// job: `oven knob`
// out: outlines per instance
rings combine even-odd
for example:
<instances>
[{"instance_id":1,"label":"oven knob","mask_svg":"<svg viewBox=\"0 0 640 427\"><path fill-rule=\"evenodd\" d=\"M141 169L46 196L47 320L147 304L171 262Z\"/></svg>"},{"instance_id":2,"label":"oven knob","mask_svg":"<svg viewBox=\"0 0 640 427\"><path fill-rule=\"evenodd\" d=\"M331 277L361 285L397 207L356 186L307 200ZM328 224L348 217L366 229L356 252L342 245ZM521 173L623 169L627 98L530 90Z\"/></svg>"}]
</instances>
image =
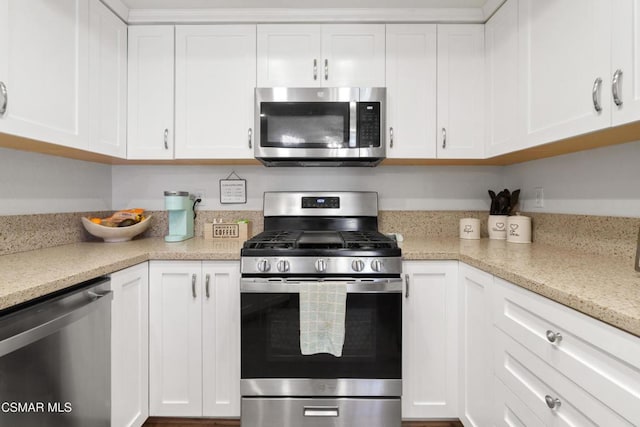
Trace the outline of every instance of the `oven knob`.
<instances>
[{"instance_id":1,"label":"oven knob","mask_svg":"<svg viewBox=\"0 0 640 427\"><path fill-rule=\"evenodd\" d=\"M290 264L289 261L285 260L279 260L277 264L277 268L279 272L288 272L290 268Z\"/></svg>"},{"instance_id":2,"label":"oven knob","mask_svg":"<svg viewBox=\"0 0 640 427\"><path fill-rule=\"evenodd\" d=\"M357 272L362 272L365 266L365 265L364 261L359 259L357 259L352 262L352 269Z\"/></svg>"},{"instance_id":3,"label":"oven knob","mask_svg":"<svg viewBox=\"0 0 640 427\"><path fill-rule=\"evenodd\" d=\"M263 259L259 261L258 260L257 267L258 271L263 272L269 272L271 267L269 262L267 259Z\"/></svg>"},{"instance_id":4,"label":"oven knob","mask_svg":"<svg viewBox=\"0 0 640 427\"><path fill-rule=\"evenodd\" d=\"M327 264L325 260L323 259L317 259L315 263L315 268L317 272L321 273L326 271Z\"/></svg>"},{"instance_id":5,"label":"oven knob","mask_svg":"<svg viewBox=\"0 0 640 427\"><path fill-rule=\"evenodd\" d=\"M371 267L373 271L378 272L380 272L383 268L383 263L382 261L378 259L374 259L371 263Z\"/></svg>"}]
</instances>

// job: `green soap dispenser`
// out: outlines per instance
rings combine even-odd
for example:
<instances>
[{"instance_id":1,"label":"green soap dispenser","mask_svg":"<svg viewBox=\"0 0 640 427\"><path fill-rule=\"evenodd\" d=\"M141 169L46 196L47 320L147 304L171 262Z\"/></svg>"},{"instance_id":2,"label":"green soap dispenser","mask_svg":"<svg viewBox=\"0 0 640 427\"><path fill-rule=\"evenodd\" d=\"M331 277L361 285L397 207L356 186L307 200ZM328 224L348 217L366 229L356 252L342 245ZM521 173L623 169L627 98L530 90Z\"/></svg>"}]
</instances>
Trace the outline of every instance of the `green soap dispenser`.
<instances>
[{"instance_id":1,"label":"green soap dispenser","mask_svg":"<svg viewBox=\"0 0 640 427\"><path fill-rule=\"evenodd\" d=\"M189 239L194 236L194 202L195 196L186 191L164 191L165 201L165 207L168 212L169 233L165 237L165 241L170 242L177 242Z\"/></svg>"}]
</instances>

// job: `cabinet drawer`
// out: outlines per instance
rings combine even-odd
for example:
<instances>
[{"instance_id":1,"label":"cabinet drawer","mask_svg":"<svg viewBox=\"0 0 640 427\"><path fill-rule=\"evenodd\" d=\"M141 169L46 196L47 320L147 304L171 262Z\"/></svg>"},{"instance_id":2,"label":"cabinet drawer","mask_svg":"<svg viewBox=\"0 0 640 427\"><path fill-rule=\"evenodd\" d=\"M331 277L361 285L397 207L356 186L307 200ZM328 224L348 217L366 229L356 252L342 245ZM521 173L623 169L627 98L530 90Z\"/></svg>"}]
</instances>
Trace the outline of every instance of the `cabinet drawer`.
<instances>
[{"instance_id":1,"label":"cabinet drawer","mask_svg":"<svg viewBox=\"0 0 640 427\"><path fill-rule=\"evenodd\" d=\"M524 346L496 328L494 340L496 346L495 361L495 373L513 393L527 405L536 416L542 420L543 425L551 427L567 427L571 426L590 427L606 426L627 427L637 426L637 414L633 414L635 408L631 407L626 408L626 418L602 402L600 394L593 395L587 392L543 360L528 350ZM548 406L547 399L551 399L553 407Z\"/></svg>"},{"instance_id":2,"label":"cabinet drawer","mask_svg":"<svg viewBox=\"0 0 640 427\"><path fill-rule=\"evenodd\" d=\"M512 392L504 384L497 376L493 376L493 385L494 401L492 417L492 426L499 427L545 427L542 421Z\"/></svg>"},{"instance_id":3,"label":"cabinet drawer","mask_svg":"<svg viewBox=\"0 0 640 427\"><path fill-rule=\"evenodd\" d=\"M613 414L620 414L618 424L599 424L604 425L640 425L640 412L636 409L640 402L640 339L559 304L502 280L496 278L492 306L494 324L510 339L499 339L500 351L496 352L497 369L504 371L511 366L511 376L517 379L529 372L533 375L541 375L540 385L549 386L558 382L558 393L568 393L565 397L570 400L573 392L585 397L574 401L580 411L587 412L600 404ZM505 342L510 342L525 350L530 363L518 362ZM547 409L544 400L545 393L540 397L543 409ZM552 343L550 334L558 337ZM564 404L559 412L567 412ZM533 368L534 361L541 371ZM509 387L509 382L501 377Z\"/></svg>"}]
</instances>

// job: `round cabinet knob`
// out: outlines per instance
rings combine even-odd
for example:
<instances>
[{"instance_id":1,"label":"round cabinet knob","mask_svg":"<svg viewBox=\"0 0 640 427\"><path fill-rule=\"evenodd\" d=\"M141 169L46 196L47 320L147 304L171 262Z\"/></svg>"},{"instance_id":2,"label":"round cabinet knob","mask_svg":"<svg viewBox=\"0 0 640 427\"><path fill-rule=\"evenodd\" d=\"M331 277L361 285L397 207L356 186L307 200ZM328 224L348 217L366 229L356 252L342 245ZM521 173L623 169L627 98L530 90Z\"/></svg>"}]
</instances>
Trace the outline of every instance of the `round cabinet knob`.
<instances>
[{"instance_id":1,"label":"round cabinet knob","mask_svg":"<svg viewBox=\"0 0 640 427\"><path fill-rule=\"evenodd\" d=\"M258 260L257 267L258 271L263 272L267 272L269 271L271 267L269 262L267 259L263 259L259 261Z\"/></svg>"},{"instance_id":2,"label":"round cabinet knob","mask_svg":"<svg viewBox=\"0 0 640 427\"><path fill-rule=\"evenodd\" d=\"M315 268L317 272L321 273L326 271L327 264L325 260L323 259L317 259L315 263Z\"/></svg>"},{"instance_id":3,"label":"round cabinet knob","mask_svg":"<svg viewBox=\"0 0 640 427\"><path fill-rule=\"evenodd\" d=\"M554 398L550 395L546 395L545 397L545 401L547 405L550 409L557 409L561 406L561 402L559 398Z\"/></svg>"},{"instance_id":4,"label":"round cabinet knob","mask_svg":"<svg viewBox=\"0 0 640 427\"><path fill-rule=\"evenodd\" d=\"M382 261L378 259L374 259L371 263L371 267L373 271L378 272L382 271L383 267L383 263Z\"/></svg>"},{"instance_id":5,"label":"round cabinet knob","mask_svg":"<svg viewBox=\"0 0 640 427\"><path fill-rule=\"evenodd\" d=\"M550 330L546 330L546 336L547 340L551 343L559 343L562 339L562 335L558 332L554 332Z\"/></svg>"},{"instance_id":6,"label":"round cabinet knob","mask_svg":"<svg viewBox=\"0 0 640 427\"><path fill-rule=\"evenodd\" d=\"M352 269L357 272L361 272L365 268L365 264L363 260L357 259L352 262Z\"/></svg>"},{"instance_id":7,"label":"round cabinet knob","mask_svg":"<svg viewBox=\"0 0 640 427\"><path fill-rule=\"evenodd\" d=\"M279 272L288 272L290 268L290 264L289 261L285 260L279 260L277 264L277 268Z\"/></svg>"}]
</instances>

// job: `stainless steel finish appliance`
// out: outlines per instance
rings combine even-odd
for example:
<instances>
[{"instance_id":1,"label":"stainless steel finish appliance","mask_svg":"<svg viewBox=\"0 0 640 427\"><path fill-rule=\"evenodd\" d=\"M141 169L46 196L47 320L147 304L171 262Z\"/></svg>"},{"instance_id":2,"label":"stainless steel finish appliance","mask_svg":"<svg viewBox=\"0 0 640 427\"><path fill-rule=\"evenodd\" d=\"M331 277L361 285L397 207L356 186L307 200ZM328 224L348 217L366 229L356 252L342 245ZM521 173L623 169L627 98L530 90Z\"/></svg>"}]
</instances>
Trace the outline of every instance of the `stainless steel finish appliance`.
<instances>
[{"instance_id":1,"label":"stainless steel finish appliance","mask_svg":"<svg viewBox=\"0 0 640 427\"><path fill-rule=\"evenodd\" d=\"M386 92L385 88L276 88L255 88L255 126L256 130L254 152L256 158L268 166L375 166L385 158L386 147L385 140Z\"/></svg>"},{"instance_id":2,"label":"stainless steel finish appliance","mask_svg":"<svg viewBox=\"0 0 640 427\"><path fill-rule=\"evenodd\" d=\"M110 306L112 298L109 279L100 278L76 287L72 290L23 307L4 312L0 320L0 425L28 427L34 426L63 427L110 427L111 399L110 377L111 373L110 342Z\"/></svg>"},{"instance_id":3,"label":"stainless steel finish appliance","mask_svg":"<svg viewBox=\"0 0 640 427\"><path fill-rule=\"evenodd\" d=\"M399 427L401 423L400 400L402 389L401 371L402 317L401 251L394 240L377 231L377 192L315 192L305 193L273 192L264 195L265 231L244 243L241 256L241 383L243 427L323 427L334 426ZM325 353L302 355L300 347L300 290L327 281L344 285L346 292L345 335L342 356L338 357Z\"/></svg>"}]
</instances>

